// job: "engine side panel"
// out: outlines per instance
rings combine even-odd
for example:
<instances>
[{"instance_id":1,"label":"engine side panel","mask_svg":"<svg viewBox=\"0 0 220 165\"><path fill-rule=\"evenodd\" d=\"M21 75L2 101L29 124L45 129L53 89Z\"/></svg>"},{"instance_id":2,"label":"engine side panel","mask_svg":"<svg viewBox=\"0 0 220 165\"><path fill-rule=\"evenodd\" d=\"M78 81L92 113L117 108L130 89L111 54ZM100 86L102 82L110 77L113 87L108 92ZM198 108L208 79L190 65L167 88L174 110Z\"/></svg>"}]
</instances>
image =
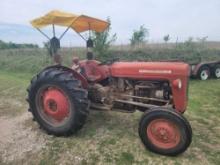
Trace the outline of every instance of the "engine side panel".
<instances>
[{"instance_id":1,"label":"engine side panel","mask_svg":"<svg viewBox=\"0 0 220 165\"><path fill-rule=\"evenodd\" d=\"M189 65L181 62L116 62L118 63L114 63L111 67L111 73L113 77L130 78L130 79L139 80L162 80L169 81L172 90L175 109L180 112L182 113L186 110L188 98L187 96L188 94L188 81L190 73L190 69ZM175 80L181 80L182 85L181 89L179 89L173 84L175 84Z\"/></svg>"}]
</instances>

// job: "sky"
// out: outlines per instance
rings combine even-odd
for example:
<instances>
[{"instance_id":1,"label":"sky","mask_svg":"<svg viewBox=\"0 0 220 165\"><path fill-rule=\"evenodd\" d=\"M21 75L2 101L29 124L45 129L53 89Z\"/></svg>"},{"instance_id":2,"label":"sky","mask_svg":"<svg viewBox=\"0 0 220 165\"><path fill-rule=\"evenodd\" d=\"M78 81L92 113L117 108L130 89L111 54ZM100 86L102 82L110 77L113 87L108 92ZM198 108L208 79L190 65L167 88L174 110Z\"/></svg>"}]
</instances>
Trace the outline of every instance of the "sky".
<instances>
[{"instance_id":1,"label":"sky","mask_svg":"<svg viewBox=\"0 0 220 165\"><path fill-rule=\"evenodd\" d=\"M30 20L45 14L52 10L58 10L80 14L84 14L102 19L110 17L112 30L111 33L117 33L117 44L124 44L128 43L134 30L139 28L142 25L149 29L150 34L149 39L150 42L162 42L165 35L169 34L171 37L171 42L175 42L178 36L178 41L184 41L189 37L193 37L195 38L208 36L208 40L216 41L220 40L220 0L137 0L110 0L106 1L100 0L61 0L1 0L0 21L0 40L11 41L22 43L28 42L29 43L35 43L40 44L46 40L42 35L30 26ZM63 43L68 46L76 45L76 46L84 44L84 41L72 31L65 36ZM50 33L50 28L44 29L46 33ZM60 34L63 29L59 28L58 31Z\"/></svg>"}]
</instances>

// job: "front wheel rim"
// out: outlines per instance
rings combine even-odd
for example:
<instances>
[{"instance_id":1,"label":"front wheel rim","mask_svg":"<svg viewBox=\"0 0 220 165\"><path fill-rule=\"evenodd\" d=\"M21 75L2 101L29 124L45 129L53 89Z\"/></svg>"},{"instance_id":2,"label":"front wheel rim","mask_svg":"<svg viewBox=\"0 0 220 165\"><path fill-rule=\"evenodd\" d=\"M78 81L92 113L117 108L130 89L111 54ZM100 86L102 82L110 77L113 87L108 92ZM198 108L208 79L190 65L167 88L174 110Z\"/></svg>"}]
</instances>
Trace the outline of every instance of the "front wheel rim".
<instances>
[{"instance_id":1,"label":"front wheel rim","mask_svg":"<svg viewBox=\"0 0 220 165\"><path fill-rule=\"evenodd\" d=\"M148 138L154 146L155 146L162 149L170 149L175 147L180 143L181 135L180 131L175 123L169 120L165 119L158 119L151 121L148 126L146 131Z\"/></svg>"},{"instance_id":2,"label":"front wheel rim","mask_svg":"<svg viewBox=\"0 0 220 165\"><path fill-rule=\"evenodd\" d=\"M201 79L203 80L207 80L209 76L209 71L207 70L203 70L200 75Z\"/></svg>"},{"instance_id":3,"label":"front wheel rim","mask_svg":"<svg viewBox=\"0 0 220 165\"><path fill-rule=\"evenodd\" d=\"M218 78L220 78L220 68L217 68L215 71L215 76Z\"/></svg>"}]
</instances>

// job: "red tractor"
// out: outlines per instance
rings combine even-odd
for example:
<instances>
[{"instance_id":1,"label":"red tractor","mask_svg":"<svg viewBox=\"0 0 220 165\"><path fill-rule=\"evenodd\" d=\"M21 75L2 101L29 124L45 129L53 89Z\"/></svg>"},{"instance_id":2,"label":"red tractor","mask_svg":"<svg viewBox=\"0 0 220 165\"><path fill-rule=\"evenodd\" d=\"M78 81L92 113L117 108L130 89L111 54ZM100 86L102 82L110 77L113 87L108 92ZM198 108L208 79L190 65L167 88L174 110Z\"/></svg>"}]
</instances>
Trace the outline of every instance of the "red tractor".
<instances>
[{"instance_id":1,"label":"red tractor","mask_svg":"<svg viewBox=\"0 0 220 165\"><path fill-rule=\"evenodd\" d=\"M50 66L44 69L33 78L28 89L28 100L30 108L29 110L33 115L34 118L44 130L50 134L58 136L64 136L76 133L82 128L86 121L88 115L91 110L114 111L129 113L135 112L137 110L144 112L139 124L139 134L142 141L146 148L156 153L173 156L184 152L190 145L192 138L192 130L190 124L183 115L187 107L188 95L188 86L190 70L189 65L181 62L119 62L116 60L112 60L104 62L100 62L93 59L93 55L90 49L93 44L90 38L87 42L88 49L87 60L82 61L74 60L74 69L59 65ZM50 24L55 25L68 26L67 30L71 28L80 33L89 30L93 30L97 32L102 32L110 25L104 21L83 15L79 16L72 14L56 11L52 11L46 15L32 21L32 25L38 29ZM50 40L54 53L58 48L53 45L59 45L59 41L54 34L53 41Z\"/></svg>"}]
</instances>

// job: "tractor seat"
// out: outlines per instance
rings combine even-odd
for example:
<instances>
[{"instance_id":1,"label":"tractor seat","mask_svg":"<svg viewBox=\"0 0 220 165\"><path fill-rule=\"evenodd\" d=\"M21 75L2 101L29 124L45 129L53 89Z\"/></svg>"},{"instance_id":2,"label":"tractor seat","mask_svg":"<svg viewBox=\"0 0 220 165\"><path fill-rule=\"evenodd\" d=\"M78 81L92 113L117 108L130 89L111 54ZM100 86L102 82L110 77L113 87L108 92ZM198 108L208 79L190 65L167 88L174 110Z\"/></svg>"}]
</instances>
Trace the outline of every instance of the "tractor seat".
<instances>
[{"instance_id":1,"label":"tractor seat","mask_svg":"<svg viewBox=\"0 0 220 165\"><path fill-rule=\"evenodd\" d=\"M102 75L99 69L99 67L96 61L94 60L88 60L84 62L81 65L81 74L86 78L88 82L95 82L99 81L102 77Z\"/></svg>"}]
</instances>

